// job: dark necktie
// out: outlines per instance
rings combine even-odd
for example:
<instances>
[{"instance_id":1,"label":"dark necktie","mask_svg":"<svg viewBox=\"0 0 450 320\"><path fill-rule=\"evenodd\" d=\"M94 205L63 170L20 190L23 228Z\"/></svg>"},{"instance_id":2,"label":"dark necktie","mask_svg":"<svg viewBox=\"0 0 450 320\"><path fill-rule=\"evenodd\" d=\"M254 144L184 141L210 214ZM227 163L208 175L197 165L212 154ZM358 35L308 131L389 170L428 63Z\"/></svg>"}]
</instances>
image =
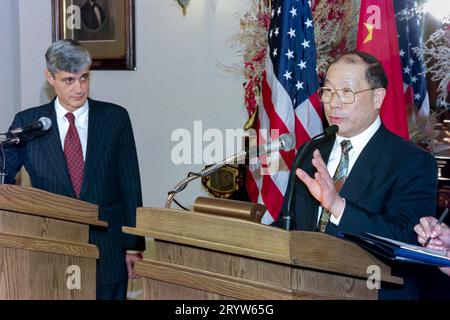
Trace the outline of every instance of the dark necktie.
<instances>
[{"instance_id":1,"label":"dark necktie","mask_svg":"<svg viewBox=\"0 0 450 320\"><path fill-rule=\"evenodd\" d=\"M352 148L350 140L343 140L341 143L341 156L340 161L333 177L333 181L335 186L336 191L339 193L343 186L348 173L349 157L349 152ZM325 232L328 223L331 215L326 209L322 209L321 217L319 223L319 232Z\"/></svg>"},{"instance_id":2,"label":"dark necktie","mask_svg":"<svg viewBox=\"0 0 450 320\"><path fill-rule=\"evenodd\" d=\"M83 176L84 168L84 164L83 157L82 148L79 136L77 129L75 125L75 117L72 113L68 113L65 115L69 122L69 127L65 138L64 145L64 152L67 165L71 181L72 181L73 188L78 199L80 196Z\"/></svg>"}]
</instances>

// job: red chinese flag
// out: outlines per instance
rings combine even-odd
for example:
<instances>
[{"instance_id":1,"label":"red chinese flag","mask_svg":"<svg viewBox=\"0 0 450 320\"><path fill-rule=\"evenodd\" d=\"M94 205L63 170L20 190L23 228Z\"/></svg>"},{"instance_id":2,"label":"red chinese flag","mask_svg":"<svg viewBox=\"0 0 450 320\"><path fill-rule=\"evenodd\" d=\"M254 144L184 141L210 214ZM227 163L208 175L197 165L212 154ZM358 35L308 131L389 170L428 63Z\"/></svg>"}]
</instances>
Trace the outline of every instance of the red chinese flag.
<instances>
[{"instance_id":1,"label":"red chinese flag","mask_svg":"<svg viewBox=\"0 0 450 320\"><path fill-rule=\"evenodd\" d=\"M357 49L372 54L382 63L388 78L388 86L386 96L381 109L381 119L385 126L392 132L406 139L409 139L407 115L407 111L403 87L402 71L401 60L399 54L399 44L397 35L395 15L392 0L362 0L358 29L357 44Z\"/></svg>"}]
</instances>

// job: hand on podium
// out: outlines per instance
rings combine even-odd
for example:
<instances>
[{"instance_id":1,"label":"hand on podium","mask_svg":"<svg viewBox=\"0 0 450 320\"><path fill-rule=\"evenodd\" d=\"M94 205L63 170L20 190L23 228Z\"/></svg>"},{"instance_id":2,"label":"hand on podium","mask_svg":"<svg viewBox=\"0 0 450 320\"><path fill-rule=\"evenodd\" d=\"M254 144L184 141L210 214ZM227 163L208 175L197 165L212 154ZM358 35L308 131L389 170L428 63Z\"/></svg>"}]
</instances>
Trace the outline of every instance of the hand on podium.
<instances>
[{"instance_id":1,"label":"hand on podium","mask_svg":"<svg viewBox=\"0 0 450 320\"><path fill-rule=\"evenodd\" d=\"M137 274L135 273L134 269L135 263L142 260L143 256L141 252L137 251L133 251L127 250L126 255L126 262L128 274L128 278L131 279L137 279L139 278Z\"/></svg>"}]
</instances>

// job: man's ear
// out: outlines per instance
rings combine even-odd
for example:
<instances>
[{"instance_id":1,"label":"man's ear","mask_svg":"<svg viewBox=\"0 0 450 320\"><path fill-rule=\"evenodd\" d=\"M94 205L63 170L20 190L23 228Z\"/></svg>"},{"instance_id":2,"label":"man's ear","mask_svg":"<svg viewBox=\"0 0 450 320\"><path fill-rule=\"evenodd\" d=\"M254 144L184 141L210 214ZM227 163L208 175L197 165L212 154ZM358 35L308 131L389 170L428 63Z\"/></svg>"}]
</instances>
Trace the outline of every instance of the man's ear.
<instances>
[{"instance_id":1,"label":"man's ear","mask_svg":"<svg viewBox=\"0 0 450 320\"><path fill-rule=\"evenodd\" d=\"M386 95L386 89L382 88L378 88L374 90L374 97L373 95L374 101L375 109L380 110L383 102Z\"/></svg>"},{"instance_id":2,"label":"man's ear","mask_svg":"<svg viewBox=\"0 0 450 320\"><path fill-rule=\"evenodd\" d=\"M54 85L55 79L54 79L52 74L47 70L49 69L46 69L44 73L45 73L45 76L49 84L53 86Z\"/></svg>"}]
</instances>

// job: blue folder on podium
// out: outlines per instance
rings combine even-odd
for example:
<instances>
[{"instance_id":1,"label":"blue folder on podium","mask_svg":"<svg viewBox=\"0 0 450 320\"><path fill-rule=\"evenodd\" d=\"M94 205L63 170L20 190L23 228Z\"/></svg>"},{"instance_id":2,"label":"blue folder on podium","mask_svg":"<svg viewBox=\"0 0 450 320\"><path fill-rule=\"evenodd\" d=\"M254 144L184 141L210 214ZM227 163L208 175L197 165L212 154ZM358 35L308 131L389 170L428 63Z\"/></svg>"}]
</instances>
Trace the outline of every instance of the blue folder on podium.
<instances>
[{"instance_id":1,"label":"blue folder on podium","mask_svg":"<svg viewBox=\"0 0 450 320\"><path fill-rule=\"evenodd\" d=\"M356 234L341 232L337 235L343 239L351 241L359 245L363 248L376 254L394 261L414 263L432 265L441 267L442 266L450 266L450 258L446 256L446 251L440 251L413 245L383 237L364 232L360 234Z\"/></svg>"}]
</instances>

